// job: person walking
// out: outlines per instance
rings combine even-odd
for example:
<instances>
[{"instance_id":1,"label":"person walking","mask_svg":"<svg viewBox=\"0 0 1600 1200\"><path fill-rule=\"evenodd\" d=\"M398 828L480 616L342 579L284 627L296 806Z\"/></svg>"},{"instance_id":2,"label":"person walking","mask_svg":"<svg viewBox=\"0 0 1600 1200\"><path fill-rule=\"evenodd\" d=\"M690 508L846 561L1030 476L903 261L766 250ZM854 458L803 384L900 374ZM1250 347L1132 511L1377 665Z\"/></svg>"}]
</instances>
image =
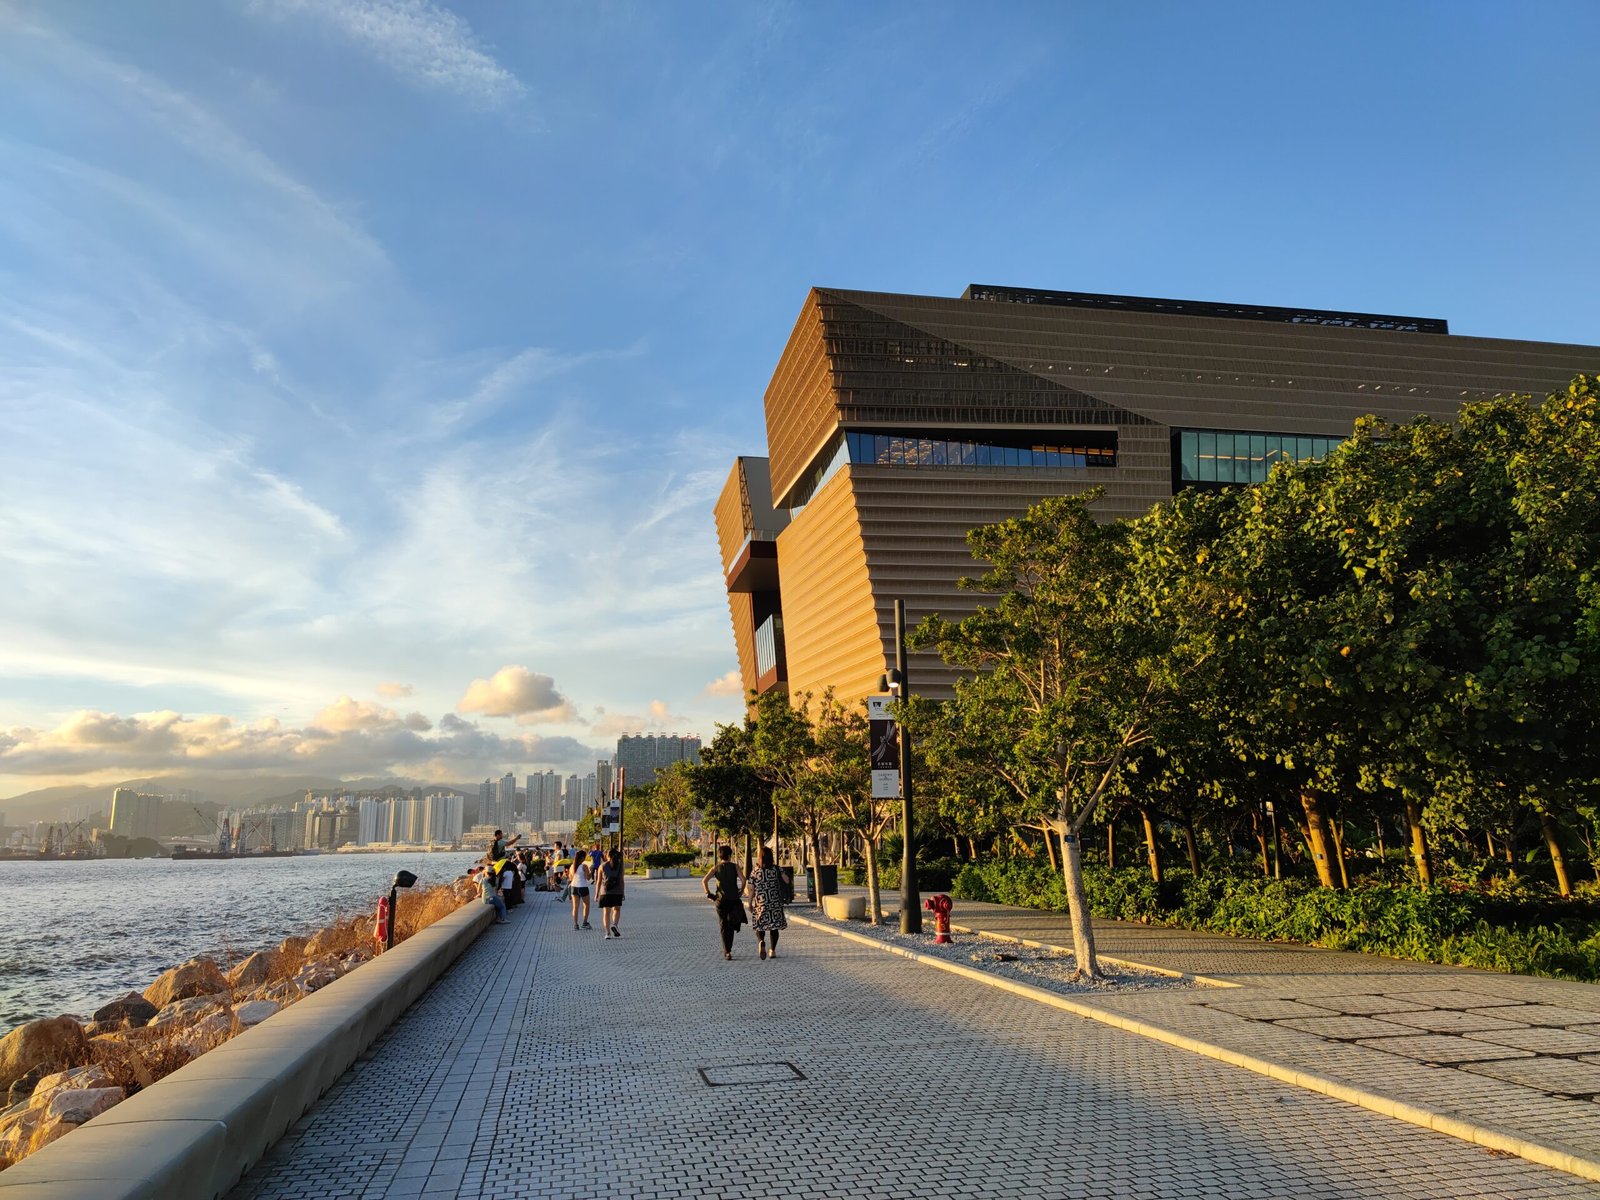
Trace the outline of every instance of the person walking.
<instances>
[{"instance_id":1,"label":"person walking","mask_svg":"<svg viewBox=\"0 0 1600 1200\"><path fill-rule=\"evenodd\" d=\"M597 879L597 899L606 939L620 938L620 932L617 925L620 907L624 898L624 872L621 852L615 848L607 852L606 861L601 865Z\"/></svg>"},{"instance_id":2,"label":"person walking","mask_svg":"<svg viewBox=\"0 0 1600 1200\"><path fill-rule=\"evenodd\" d=\"M764 845L760 848L759 865L750 874L745 890L750 900L751 924L758 937L760 959L776 959L779 933L787 927L785 908L786 893L785 880L776 865L772 848ZM769 953L767 942L769 935L771 946Z\"/></svg>"},{"instance_id":3,"label":"person walking","mask_svg":"<svg viewBox=\"0 0 1600 1200\"><path fill-rule=\"evenodd\" d=\"M741 896L743 882L737 867L733 861L733 847L725 844L719 851L720 862L703 876L702 883L708 897L715 902L719 920L725 960L731 960L733 942L739 928L748 922Z\"/></svg>"},{"instance_id":4,"label":"person walking","mask_svg":"<svg viewBox=\"0 0 1600 1200\"><path fill-rule=\"evenodd\" d=\"M580 905L581 907L581 928L587 930L591 928L589 921L590 909L591 875L587 858L580 854L575 856L571 877L571 891L572 911L575 931L580 928Z\"/></svg>"}]
</instances>

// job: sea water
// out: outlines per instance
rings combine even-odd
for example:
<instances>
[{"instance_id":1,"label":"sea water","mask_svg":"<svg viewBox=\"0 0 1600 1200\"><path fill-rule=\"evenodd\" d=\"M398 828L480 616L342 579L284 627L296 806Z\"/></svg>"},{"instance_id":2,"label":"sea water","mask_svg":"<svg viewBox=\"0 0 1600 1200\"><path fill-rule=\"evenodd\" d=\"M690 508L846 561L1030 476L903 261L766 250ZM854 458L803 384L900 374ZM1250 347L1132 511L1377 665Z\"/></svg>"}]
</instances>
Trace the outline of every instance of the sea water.
<instances>
[{"instance_id":1,"label":"sea water","mask_svg":"<svg viewBox=\"0 0 1600 1200\"><path fill-rule=\"evenodd\" d=\"M0 861L0 1035L27 1021L69 1013L87 1018L93 1010L129 991L142 991L166 969L200 955L241 954L274 946L289 934L305 935L337 919L372 911L400 868L417 874L417 890L458 878L477 858L472 852L401 852L366 854L324 854L289 857L175 861L168 859L118 860Z\"/></svg>"}]
</instances>

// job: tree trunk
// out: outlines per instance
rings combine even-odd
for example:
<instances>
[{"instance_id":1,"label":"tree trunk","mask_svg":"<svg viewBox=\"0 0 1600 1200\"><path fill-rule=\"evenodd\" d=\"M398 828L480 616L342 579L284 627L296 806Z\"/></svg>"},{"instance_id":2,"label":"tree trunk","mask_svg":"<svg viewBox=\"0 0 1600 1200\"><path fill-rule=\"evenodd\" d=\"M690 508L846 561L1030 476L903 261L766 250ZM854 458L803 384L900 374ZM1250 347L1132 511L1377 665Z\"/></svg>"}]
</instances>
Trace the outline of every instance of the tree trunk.
<instances>
[{"instance_id":1,"label":"tree trunk","mask_svg":"<svg viewBox=\"0 0 1600 1200\"><path fill-rule=\"evenodd\" d=\"M1162 866L1153 823L1148 809L1141 807L1140 812L1146 841L1148 862L1152 881L1159 886L1163 881Z\"/></svg>"},{"instance_id":2,"label":"tree trunk","mask_svg":"<svg viewBox=\"0 0 1600 1200\"><path fill-rule=\"evenodd\" d=\"M1044 843L1046 847L1052 872L1063 869L1058 864L1054 846L1054 838L1052 833L1048 828L1044 832Z\"/></svg>"},{"instance_id":3,"label":"tree trunk","mask_svg":"<svg viewBox=\"0 0 1600 1200\"><path fill-rule=\"evenodd\" d=\"M1196 835L1192 811L1186 811L1184 815L1186 846L1190 867L1193 874L1197 876L1200 874L1200 865L1198 856Z\"/></svg>"},{"instance_id":4,"label":"tree trunk","mask_svg":"<svg viewBox=\"0 0 1600 1200\"><path fill-rule=\"evenodd\" d=\"M1559 841L1559 827L1551 814L1540 812L1541 826L1550 855L1560 893L1564 897L1570 897L1572 893L1563 853Z\"/></svg>"},{"instance_id":5,"label":"tree trunk","mask_svg":"<svg viewBox=\"0 0 1600 1200\"><path fill-rule=\"evenodd\" d=\"M1259 847L1262 861L1263 878L1271 878L1272 873L1270 852L1267 833L1267 824L1260 810L1254 807L1251 812L1252 827Z\"/></svg>"},{"instance_id":6,"label":"tree trunk","mask_svg":"<svg viewBox=\"0 0 1600 1200\"><path fill-rule=\"evenodd\" d=\"M969 860L975 862L978 860L978 854L976 847L975 841L970 835L967 839L968 844Z\"/></svg>"},{"instance_id":7,"label":"tree trunk","mask_svg":"<svg viewBox=\"0 0 1600 1200\"><path fill-rule=\"evenodd\" d=\"M1516 861L1515 856L1515 845L1516 835L1515 828L1507 831L1507 836L1501 840L1504 854L1504 861L1509 865L1514 865Z\"/></svg>"},{"instance_id":8,"label":"tree trunk","mask_svg":"<svg viewBox=\"0 0 1600 1200\"><path fill-rule=\"evenodd\" d=\"M1344 851L1344 825L1343 820L1330 822L1330 829L1332 833L1336 858L1338 864L1341 886L1347 890L1350 886Z\"/></svg>"},{"instance_id":9,"label":"tree trunk","mask_svg":"<svg viewBox=\"0 0 1600 1200\"><path fill-rule=\"evenodd\" d=\"M1380 862L1386 857L1386 848L1384 834L1384 819L1379 815L1375 820L1375 832Z\"/></svg>"},{"instance_id":10,"label":"tree trunk","mask_svg":"<svg viewBox=\"0 0 1600 1200\"><path fill-rule=\"evenodd\" d=\"M1496 843L1492 831L1486 829L1485 834L1489 861L1495 861L1497 854Z\"/></svg>"},{"instance_id":11,"label":"tree trunk","mask_svg":"<svg viewBox=\"0 0 1600 1200\"><path fill-rule=\"evenodd\" d=\"M1061 834L1064 881L1071 921L1074 950L1079 976L1091 978L1102 978L1095 951L1091 914L1082 875L1079 840L1067 830Z\"/></svg>"},{"instance_id":12,"label":"tree trunk","mask_svg":"<svg viewBox=\"0 0 1600 1200\"><path fill-rule=\"evenodd\" d=\"M1115 830L1115 820L1112 816L1108 819L1107 830L1107 840L1108 870L1115 870L1115 849L1116 845Z\"/></svg>"},{"instance_id":13,"label":"tree trunk","mask_svg":"<svg viewBox=\"0 0 1600 1200\"><path fill-rule=\"evenodd\" d=\"M751 872L753 849L752 845L753 839L750 832L746 831L744 839L744 877L748 878Z\"/></svg>"},{"instance_id":14,"label":"tree trunk","mask_svg":"<svg viewBox=\"0 0 1600 1200\"><path fill-rule=\"evenodd\" d=\"M1302 791L1300 799L1305 816L1306 839L1322 887L1335 889L1339 886L1333 869L1333 862L1330 856L1330 842L1329 823L1320 797L1309 791Z\"/></svg>"},{"instance_id":15,"label":"tree trunk","mask_svg":"<svg viewBox=\"0 0 1600 1200\"><path fill-rule=\"evenodd\" d=\"M1420 805L1413 799L1408 798L1405 802L1405 813L1411 841L1411 851L1420 886L1429 887L1433 885L1433 875L1428 844L1425 831L1422 825Z\"/></svg>"},{"instance_id":16,"label":"tree trunk","mask_svg":"<svg viewBox=\"0 0 1600 1200\"><path fill-rule=\"evenodd\" d=\"M883 923L879 877L879 868L876 858L876 845L869 842L866 860L866 869L868 896L868 911L870 924L877 926Z\"/></svg>"}]
</instances>

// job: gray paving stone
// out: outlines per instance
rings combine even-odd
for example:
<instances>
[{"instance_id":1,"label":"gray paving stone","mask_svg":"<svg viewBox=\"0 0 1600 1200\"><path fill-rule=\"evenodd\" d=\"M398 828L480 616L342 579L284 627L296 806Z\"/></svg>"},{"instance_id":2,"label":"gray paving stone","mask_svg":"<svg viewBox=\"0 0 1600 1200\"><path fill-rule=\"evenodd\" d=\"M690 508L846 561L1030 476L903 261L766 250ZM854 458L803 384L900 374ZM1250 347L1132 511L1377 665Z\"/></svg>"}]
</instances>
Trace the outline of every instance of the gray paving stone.
<instances>
[{"instance_id":1,"label":"gray paving stone","mask_svg":"<svg viewBox=\"0 0 1600 1200\"><path fill-rule=\"evenodd\" d=\"M1469 1039L1524 1049L1547 1055L1565 1055L1600 1054L1600 1035L1559 1028L1539 1027L1528 1027L1489 1032L1473 1032L1466 1035Z\"/></svg>"},{"instance_id":2,"label":"gray paving stone","mask_svg":"<svg viewBox=\"0 0 1600 1200\"><path fill-rule=\"evenodd\" d=\"M1557 1094L1586 1097L1600 1095L1600 1064L1560 1059L1535 1058L1527 1060L1472 1064L1468 1069L1476 1073Z\"/></svg>"},{"instance_id":3,"label":"gray paving stone","mask_svg":"<svg viewBox=\"0 0 1600 1200\"><path fill-rule=\"evenodd\" d=\"M1485 1015L1489 1010L1464 1011L1449 1009L1437 1009L1414 1012L1387 1013L1381 1018L1386 1022L1436 1033L1452 1033L1507 1032L1525 1028L1514 1020ZM1519 1010L1515 1007L1499 1009L1509 1019Z\"/></svg>"},{"instance_id":4,"label":"gray paving stone","mask_svg":"<svg viewBox=\"0 0 1600 1200\"><path fill-rule=\"evenodd\" d=\"M1448 1065L1506 1059L1534 1057L1530 1052L1483 1042L1476 1042L1463 1037L1440 1035L1419 1035L1408 1037L1391 1037L1360 1042L1359 1044L1428 1063Z\"/></svg>"},{"instance_id":5,"label":"gray paving stone","mask_svg":"<svg viewBox=\"0 0 1600 1200\"><path fill-rule=\"evenodd\" d=\"M1404 1027L1391 1024L1385 1021L1359 1016L1336 1016L1323 1018L1290 1019L1275 1023L1280 1026L1335 1040L1351 1040L1406 1036L1413 1031Z\"/></svg>"},{"instance_id":6,"label":"gray paving stone","mask_svg":"<svg viewBox=\"0 0 1600 1200\"><path fill-rule=\"evenodd\" d=\"M1317 996L1317 1004L1345 1015L1371 1015L1428 1010L1430 1006L1415 1002L1382 995L1323 994L1319 992Z\"/></svg>"},{"instance_id":7,"label":"gray paving stone","mask_svg":"<svg viewBox=\"0 0 1600 1200\"><path fill-rule=\"evenodd\" d=\"M1481 1007L1470 1010L1475 1013L1499 1018L1525 1025L1564 1027L1576 1027L1600 1022L1600 1009L1593 1011L1548 1004L1525 1004L1509 1007Z\"/></svg>"},{"instance_id":8,"label":"gray paving stone","mask_svg":"<svg viewBox=\"0 0 1600 1200\"><path fill-rule=\"evenodd\" d=\"M1308 1004L1295 1000L1277 999L1208 999L1204 1002L1206 1007L1254 1020L1275 1020L1294 1017L1327 1017L1340 1015L1336 1009Z\"/></svg>"}]
</instances>

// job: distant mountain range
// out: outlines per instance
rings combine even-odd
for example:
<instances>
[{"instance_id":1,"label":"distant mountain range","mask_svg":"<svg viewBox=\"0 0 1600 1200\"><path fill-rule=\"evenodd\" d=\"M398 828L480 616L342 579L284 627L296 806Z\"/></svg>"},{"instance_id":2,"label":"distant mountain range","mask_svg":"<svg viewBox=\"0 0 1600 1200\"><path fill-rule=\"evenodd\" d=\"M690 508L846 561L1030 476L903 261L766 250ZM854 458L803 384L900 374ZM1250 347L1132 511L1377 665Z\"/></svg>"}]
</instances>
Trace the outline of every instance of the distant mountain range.
<instances>
[{"instance_id":1,"label":"distant mountain range","mask_svg":"<svg viewBox=\"0 0 1600 1200\"><path fill-rule=\"evenodd\" d=\"M183 774L170 776L135 778L97 786L63 785L34 790L0 800L0 810L7 824L19 825L38 820L59 820L69 812L85 809L109 813L113 791L120 786L148 792L170 793L187 790L199 791L207 803L227 808L277 802L288 803L303 796L308 789L318 793L374 791L385 788L443 790L476 796L478 785L437 784L398 777L382 777L342 780L329 777L288 775Z\"/></svg>"}]
</instances>

